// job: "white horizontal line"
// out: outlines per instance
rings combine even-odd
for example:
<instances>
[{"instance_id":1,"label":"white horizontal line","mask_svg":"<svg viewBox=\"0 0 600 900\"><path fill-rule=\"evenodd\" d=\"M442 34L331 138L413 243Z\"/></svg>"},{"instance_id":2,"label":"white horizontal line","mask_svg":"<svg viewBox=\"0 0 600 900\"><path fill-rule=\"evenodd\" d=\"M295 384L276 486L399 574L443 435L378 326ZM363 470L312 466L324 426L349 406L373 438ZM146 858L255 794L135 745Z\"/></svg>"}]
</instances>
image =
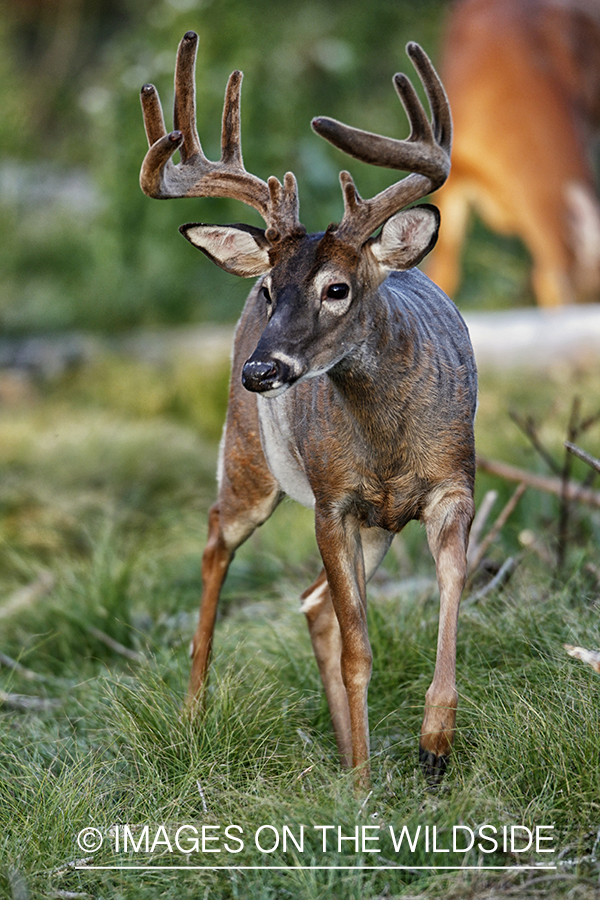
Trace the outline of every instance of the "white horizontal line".
<instances>
[{"instance_id":1,"label":"white horizontal line","mask_svg":"<svg viewBox=\"0 0 600 900\"><path fill-rule=\"evenodd\" d=\"M229 865L173 865L169 866L155 865L85 865L73 867L79 871L95 870L228 870L232 871L253 870L403 870L407 871L428 870L500 870L504 871L547 870L557 870L558 866L554 865L545 866L539 865L491 866L429 866L407 865L305 865L255 865L241 866Z\"/></svg>"}]
</instances>

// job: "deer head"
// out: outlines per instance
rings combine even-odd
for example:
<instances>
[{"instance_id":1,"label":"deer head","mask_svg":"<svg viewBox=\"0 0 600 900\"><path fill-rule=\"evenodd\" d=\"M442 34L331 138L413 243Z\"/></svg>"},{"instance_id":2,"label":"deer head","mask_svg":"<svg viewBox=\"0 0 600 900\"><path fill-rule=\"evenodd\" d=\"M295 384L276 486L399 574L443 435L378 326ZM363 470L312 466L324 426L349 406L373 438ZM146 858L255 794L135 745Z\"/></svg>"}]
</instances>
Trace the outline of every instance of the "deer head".
<instances>
[{"instance_id":1,"label":"deer head","mask_svg":"<svg viewBox=\"0 0 600 900\"><path fill-rule=\"evenodd\" d=\"M311 126L320 135L351 156L375 165L408 171L409 175L369 200L360 198L350 174L343 170L340 175L345 210L340 224L330 225L324 233L308 234L299 219L298 189L294 174L286 173L282 184L273 176L266 182L244 170L241 149L240 124L241 72L233 72L227 85L223 113L221 159L212 163L204 155L196 129L194 68L198 38L189 31L179 45L175 78L174 131L167 134L158 94L152 85L144 85L141 96L149 149L142 166L140 181L143 192L154 198L219 196L238 199L257 210L267 226L190 224L180 227L185 237L224 270L243 277L261 278L258 289L264 308L265 327L256 348L242 369L244 387L268 396L279 394L300 380L330 370L355 351L364 333L365 307L391 271L410 269L435 246L440 218L436 208L425 204L405 209L444 183L450 169L451 117L444 89L426 54L417 43L409 43L406 49L425 88L433 115L430 122L409 79L403 74L394 75L394 85L412 126L409 138L397 140L358 130L326 117L315 118ZM178 149L182 159L176 166L171 158Z\"/></svg>"}]
</instances>

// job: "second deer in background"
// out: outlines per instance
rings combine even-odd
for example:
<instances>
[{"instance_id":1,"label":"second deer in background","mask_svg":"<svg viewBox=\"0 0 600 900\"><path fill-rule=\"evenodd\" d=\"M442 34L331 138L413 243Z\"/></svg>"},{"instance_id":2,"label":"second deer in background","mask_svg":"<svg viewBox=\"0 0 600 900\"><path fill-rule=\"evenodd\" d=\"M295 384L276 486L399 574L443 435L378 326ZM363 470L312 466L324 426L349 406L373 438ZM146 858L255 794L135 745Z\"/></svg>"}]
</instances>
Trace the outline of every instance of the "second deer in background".
<instances>
[{"instance_id":1,"label":"second deer in background","mask_svg":"<svg viewBox=\"0 0 600 900\"><path fill-rule=\"evenodd\" d=\"M600 0L463 0L452 6L443 47L442 74L453 113L455 132L451 176L438 198L444 226L427 272L444 291L453 294L459 284L460 260L470 212L475 210L492 229L521 238L532 257L533 290L539 306L553 307L582 300L600 300L600 211L592 162L592 142L600 125Z\"/></svg>"}]
</instances>

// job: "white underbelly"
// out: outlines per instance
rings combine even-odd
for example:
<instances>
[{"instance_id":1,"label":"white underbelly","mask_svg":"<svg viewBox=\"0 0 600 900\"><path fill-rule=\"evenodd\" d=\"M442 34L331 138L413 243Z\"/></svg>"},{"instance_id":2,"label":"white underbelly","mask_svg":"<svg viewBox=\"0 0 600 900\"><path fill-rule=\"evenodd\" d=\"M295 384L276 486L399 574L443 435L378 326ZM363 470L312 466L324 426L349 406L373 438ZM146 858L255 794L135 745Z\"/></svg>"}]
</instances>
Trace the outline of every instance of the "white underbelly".
<instances>
[{"instance_id":1,"label":"white underbelly","mask_svg":"<svg viewBox=\"0 0 600 900\"><path fill-rule=\"evenodd\" d=\"M298 455L294 450L294 444L287 414L287 407L284 394L280 397L269 398L257 397L262 446L270 470L285 494L310 509L315 507L315 498Z\"/></svg>"}]
</instances>

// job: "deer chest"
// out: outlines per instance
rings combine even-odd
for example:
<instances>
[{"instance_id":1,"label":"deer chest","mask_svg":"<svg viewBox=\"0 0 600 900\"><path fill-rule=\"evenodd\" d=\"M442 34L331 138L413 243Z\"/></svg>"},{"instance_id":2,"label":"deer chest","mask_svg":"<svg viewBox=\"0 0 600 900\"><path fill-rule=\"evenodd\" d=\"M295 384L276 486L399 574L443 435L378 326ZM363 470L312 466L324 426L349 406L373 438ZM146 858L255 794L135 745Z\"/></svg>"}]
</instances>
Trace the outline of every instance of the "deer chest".
<instances>
[{"instance_id":1,"label":"deer chest","mask_svg":"<svg viewBox=\"0 0 600 900\"><path fill-rule=\"evenodd\" d=\"M276 398L270 399L257 397L261 440L264 454L271 472L286 495L309 508L315 508L315 498L294 441L288 407Z\"/></svg>"}]
</instances>

